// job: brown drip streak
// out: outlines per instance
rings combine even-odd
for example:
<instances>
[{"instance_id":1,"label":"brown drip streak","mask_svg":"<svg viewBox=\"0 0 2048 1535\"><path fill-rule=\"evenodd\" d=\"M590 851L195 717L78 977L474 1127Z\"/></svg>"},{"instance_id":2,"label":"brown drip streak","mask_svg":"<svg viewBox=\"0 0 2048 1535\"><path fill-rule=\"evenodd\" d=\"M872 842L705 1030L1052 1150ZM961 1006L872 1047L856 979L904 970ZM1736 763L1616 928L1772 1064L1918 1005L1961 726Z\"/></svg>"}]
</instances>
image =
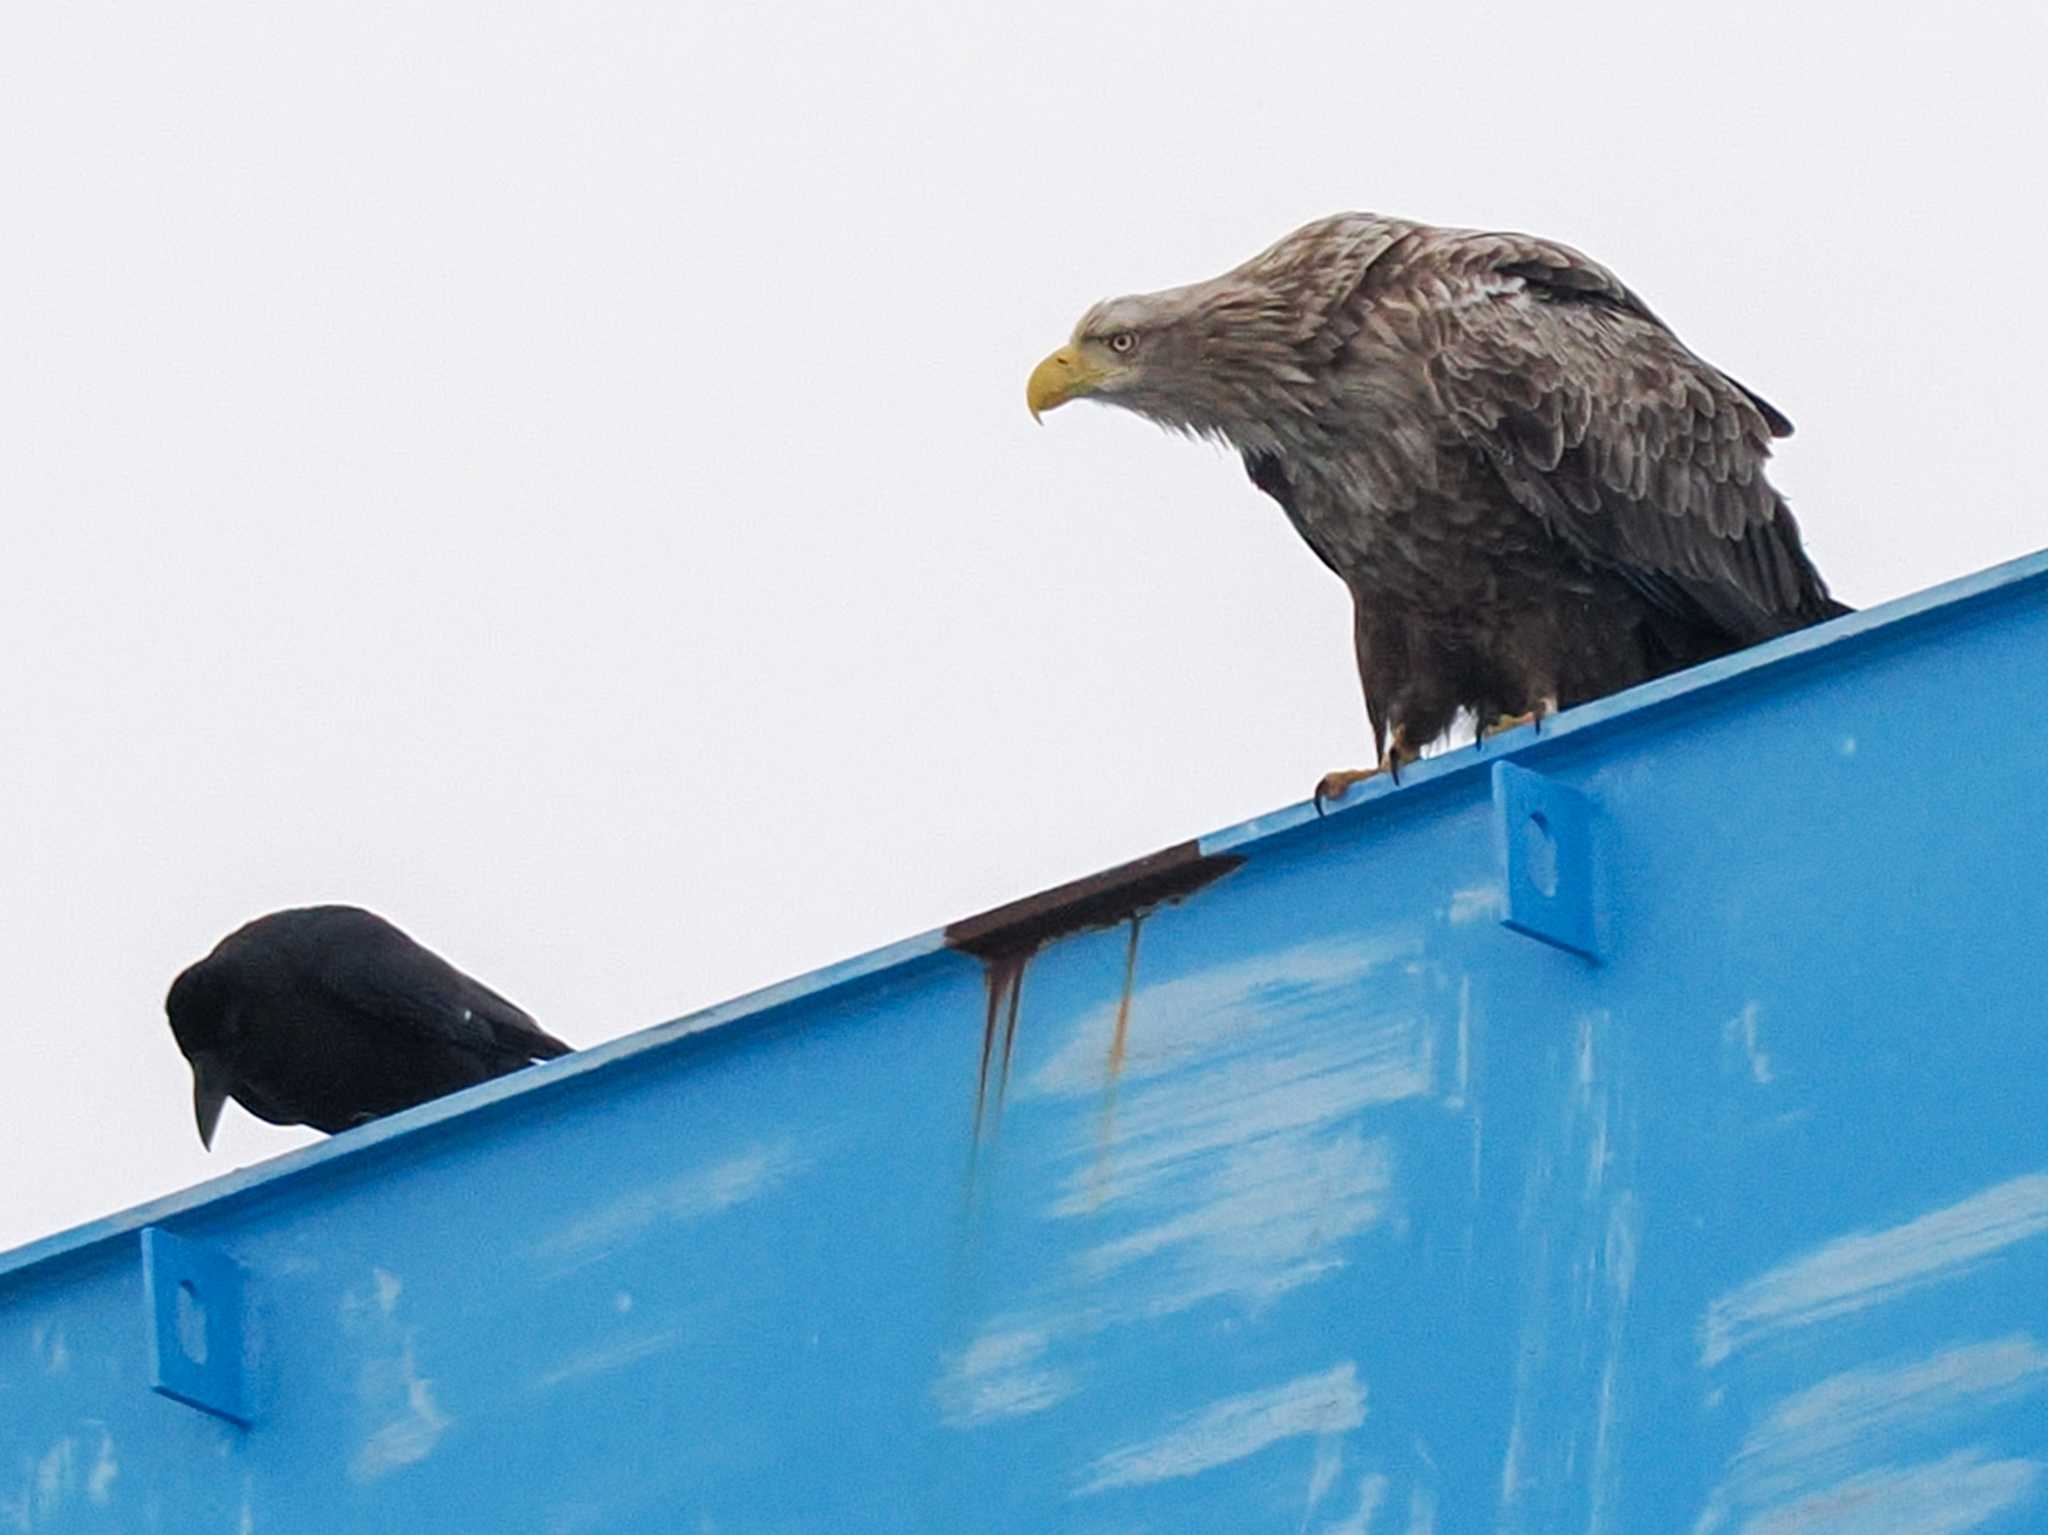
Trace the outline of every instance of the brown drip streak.
<instances>
[{"instance_id":1,"label":"brown drip streak","mask_svg":"<svg viewBox=\"0 0 2048 1535\"><path fill-rule=\"evenodd\" d=\"M1126 957L1124 998L1119 1010L1114 1062L1120 1063L1136 954L1136 923L1157 907L1178 902L1234 870L1244 859L1232 854L1204 855L1195 842L1186 842L1120 866L950 924L944 935L949 946L982 960L986 971L987 999L975 1111L975 1134L978 1142L988 1098L988 1081L999 1018L1004 1026L994 1110L998 1119L1006 1091L1021 1003L1022 977L1031 957L1045 945L1071 935L1133 921L1132 941Z\"/></svg>"},{"instance_id":2,"label":"brown drip streak","mask_svg":"<svg viewBox=\"0 0 2048 1535\"><path fill-rule=\"evenodd\" d=\"M1091 1178L1094 1205L1099 1208L1107 1186L1109 1153L1113 1144L1118 1085L1125 1060L1140 938L1145 912L1131 916L1122 984L1106 1066L1103 1102L1097 1133L1095 1166Z\"/></svg>"},{"instance_id":3,"label":"brown drip streak","mask_svg":"<svg viewBox=\"0 0 2048 1535\"><path fill-rule=\"evenodd\" d=\"M989 1069L995 1041L998 1018L1006 1014L997 1098L998 1115L1006 1089L1020 1003L1022 979L1028 953L985 958L987 1003L975 1112L975 1137L979 1140L986 1098Z\"/></svg>"},{"instance_id":4,"label":"brown drip streak","mask_svg":"<svg viewBox=\"0 0 2048 1535\"><path fill-rule=\"evenodd\" d=\"M1123 980L1108 1061L1108 1072L1112 1092L1126 1055L1128 1029L1140 933L1145 914L1137 913L1131 917Z\"/></svg>"}]
</instances>

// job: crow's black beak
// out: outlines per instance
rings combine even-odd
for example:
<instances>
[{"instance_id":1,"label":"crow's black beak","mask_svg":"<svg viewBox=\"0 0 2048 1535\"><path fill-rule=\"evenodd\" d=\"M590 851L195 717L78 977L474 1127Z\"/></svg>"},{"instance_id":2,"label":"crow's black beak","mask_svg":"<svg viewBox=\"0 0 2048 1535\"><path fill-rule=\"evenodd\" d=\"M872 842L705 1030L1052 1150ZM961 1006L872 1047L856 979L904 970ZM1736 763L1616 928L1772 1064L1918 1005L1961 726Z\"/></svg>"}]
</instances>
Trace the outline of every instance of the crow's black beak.
<instances>
[{"instance_id":1,"label":"crow's black beak","mask_svg":"<svg viewBox=\"0 0 2048 1535\"><path fill-rule=\"evenodd\" d=\"M194 1077L193 1098L195 1117L202 1145L209 1150L228 1092L227 1078L211 1057L202 1055L191 1062Z\"/></svg>"}]
</instances>

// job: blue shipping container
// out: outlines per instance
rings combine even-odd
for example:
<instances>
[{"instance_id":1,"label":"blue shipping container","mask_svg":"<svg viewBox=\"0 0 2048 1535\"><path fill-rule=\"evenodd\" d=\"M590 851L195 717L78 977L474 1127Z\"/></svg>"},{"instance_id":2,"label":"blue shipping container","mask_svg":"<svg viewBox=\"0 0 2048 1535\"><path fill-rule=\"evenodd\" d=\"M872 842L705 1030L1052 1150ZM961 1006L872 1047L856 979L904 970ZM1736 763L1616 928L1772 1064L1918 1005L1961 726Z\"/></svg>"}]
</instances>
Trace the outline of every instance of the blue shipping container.
<instances>
[{"instance_id":1,"label":"blue shipping container","mask_svg":"<svg viewBox=\"0 0 2048 1535\"><path fill-rule=\"evenodd\" d=\"M2035 557L1643 688L1369 786L1328 817L1301 806L696 1016L482 1087L0 1258L0 1530L287 1532L1192 1532L2010 1532L2048 1528L2048 884L2041 767L2048 759L2048 557Z\"/></svg>"}]
</instances>

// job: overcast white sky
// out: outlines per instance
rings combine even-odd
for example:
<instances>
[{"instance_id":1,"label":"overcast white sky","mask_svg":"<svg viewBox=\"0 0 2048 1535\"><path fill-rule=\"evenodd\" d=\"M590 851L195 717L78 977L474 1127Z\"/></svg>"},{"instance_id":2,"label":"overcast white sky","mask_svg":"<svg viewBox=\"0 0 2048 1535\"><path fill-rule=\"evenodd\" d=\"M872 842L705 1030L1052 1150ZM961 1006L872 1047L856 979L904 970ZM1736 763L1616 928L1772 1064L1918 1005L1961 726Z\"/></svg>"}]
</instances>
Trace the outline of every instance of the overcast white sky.
<instances>
[{"instance_id":1,"label":"overcast white sky","mask_svg":"<svg viewBox=\"0 0 2048 1535\"><path fill-rule=\"evenodd\" d=\"M2048 544L2037 448L2045 412L2042 6L1543 5L1007 4L300 4L281 6L8 5L0 18L0 1010L10 1047L0 1081L0 1248L108 1212L309 1139L230 1110L208 1158L160 1004L170 977L241 921L279 906L340 899L376 908L579 1044L591 1044L1301 797L1318 774L1366 755L1343 593L1230 460L1114 412L1076 407L1034 428L1021 403L1026 372L1096 297L1210 276L1309 218L1348 207L1553 235L1614 266L1687 340L1797 421L1778 474L1837 593L1870 604Z\"/></svg>"}]
</instances>

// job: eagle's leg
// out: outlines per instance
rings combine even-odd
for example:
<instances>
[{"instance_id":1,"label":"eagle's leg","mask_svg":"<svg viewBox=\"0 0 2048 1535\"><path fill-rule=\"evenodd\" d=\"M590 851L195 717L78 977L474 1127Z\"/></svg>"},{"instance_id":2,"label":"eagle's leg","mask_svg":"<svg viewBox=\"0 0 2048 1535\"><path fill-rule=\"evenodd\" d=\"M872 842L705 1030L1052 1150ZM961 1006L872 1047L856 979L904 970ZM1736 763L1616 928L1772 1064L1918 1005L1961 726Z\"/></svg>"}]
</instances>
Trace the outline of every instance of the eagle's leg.
<instances>
[{"instance_id":1,"label":"eagle's leg","mask_svg":"<svg viewBox=\"0 0 2048 1535\"><path fill-rule=\"evenodd\" d=\"M1390 731L1387 744L1376 772L1384 772L1392 775L1398 782L1398 770L1420 759L1421 748L1410 745L1405 723L1396 723Z\"/></svg>"},{"instance_id":2,"label":"eagle's leg","mask_svg":"<svg viewBox=\"0 0 2048 1535\"><path fill-rule=\"evenodd\" d=\"M1558 712L1558 702L1554 695L1546 695L1537 700L1535 707L1523 713L1515 715L1503 714L1490 724L1481 724L1476 731L1476 738L1482 742L1489 736L1528 725L1539 726L1543 719Z\"/></svg>"},{"instance_id":3,"label":"eagle's leg","mask_svg":"<svg viewBox=\"0 0 2048 1535\"><path fill-rule=\"evenodd\" d=\"M1405 726L1397 723L1389 733L1386 746L1378 765L1370 769L1336 771L1326 774L1319 782L1314 793L1314 802L1319 811L1325 802L1342 798L1353 785L1382 774L1392 777L1398 783L1399 770L1419 759L1420 750L1409 745Z\"/></svg>"}]
</instances>

